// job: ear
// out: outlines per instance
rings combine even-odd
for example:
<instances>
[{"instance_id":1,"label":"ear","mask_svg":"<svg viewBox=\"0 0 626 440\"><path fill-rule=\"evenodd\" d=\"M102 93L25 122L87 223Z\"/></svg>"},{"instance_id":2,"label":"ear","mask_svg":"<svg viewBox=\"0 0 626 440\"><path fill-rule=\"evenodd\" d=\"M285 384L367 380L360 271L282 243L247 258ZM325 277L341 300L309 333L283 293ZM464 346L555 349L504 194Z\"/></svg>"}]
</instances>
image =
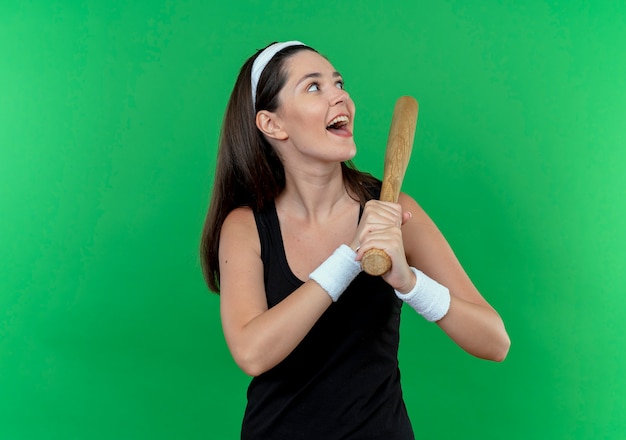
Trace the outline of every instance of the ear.
<instances>
[{"instance_id":1,"label":"ear","mask_svg":"<svg viewBox=\"0 0 626 440\"><path fill-rule=\"evenodd\" d=\"M288 135L281 125L280 121L278 117L275 113L266 110L262 110L257 113L256 118L256 125L259 130L264 134L269 137L273 139L280 140L284 140L288 139Z\"/></svg>"}]
</instances>

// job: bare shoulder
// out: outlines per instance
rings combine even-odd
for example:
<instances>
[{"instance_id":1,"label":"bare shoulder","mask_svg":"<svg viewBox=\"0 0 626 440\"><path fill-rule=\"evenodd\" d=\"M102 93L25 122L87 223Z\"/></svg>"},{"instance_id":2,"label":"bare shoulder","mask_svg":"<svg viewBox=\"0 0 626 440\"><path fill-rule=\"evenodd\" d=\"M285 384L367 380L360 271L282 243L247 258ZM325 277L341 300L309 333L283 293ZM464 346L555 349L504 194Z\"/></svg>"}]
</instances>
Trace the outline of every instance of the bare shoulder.
<instances>
[{"instance_id":1,"label":"bare shoulder","mask_svg":"<svg viewBox=\"0 0 626 440\"><path fill-rule=\"evenodd\" d=\"M227 215L222 229L225 229L231 227L244 227L254 226L254 215L252 209L248 207L238 207L233 210Z\"/></svg>"},{"instance_id":2,"label":"bare shoulder","mask_svg":"<svg viewBox=\"0 0 626 440\"><path fill-rule=\"evenodd\" d=\"M440 256L452 257L452 252L445 238L430 217L414 198L404 193L400 193L399 202L405 212L409 212L413 215L402 227L405 250L410 264L424 271L432 264L433 257Z\"/></svg>"},{"instance_id":3,"label":"bare shoulder","mask_svg":"<svg viewBox=\"0 0 626 440\"><path fill-rule=\"evenodd\" d=\"M405 193L400 193L398 203L401 205L404 212L411 212L412 218L403 226L403 230L406 230L410 232L414 232L414 230L418 229L424 232L424 229L428 229L435 234L440 234L438 228L430 217L414 198Z\"/></svg>"},{"instance_id":4,"label":"bare shoulder","mask_svg":"<svg viewBox=\"0 0 626 440\"><path fill-rule=\"evenodd\" d=\"M252 209L248 207L239 207L230 212L223 223L220 238L220 250L223 246L227 246L232 242L238 245L242 243L248 243L248 247L255 244L259 244L258 234Z\"/></svg>"}]
</instances>

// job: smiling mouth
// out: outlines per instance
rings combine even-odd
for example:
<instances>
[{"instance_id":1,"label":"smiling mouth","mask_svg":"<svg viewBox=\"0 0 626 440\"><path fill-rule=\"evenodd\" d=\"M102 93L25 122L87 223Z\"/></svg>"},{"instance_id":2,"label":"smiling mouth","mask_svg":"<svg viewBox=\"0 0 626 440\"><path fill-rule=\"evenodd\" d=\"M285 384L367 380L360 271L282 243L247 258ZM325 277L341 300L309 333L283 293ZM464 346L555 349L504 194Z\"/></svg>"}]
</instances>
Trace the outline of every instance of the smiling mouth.
<instances>
[{"instance_id":1,"label":"smiling mouth","mask_svg":"<svg viewBox=\"0 0 626 440\"><path fill-rule=\"evenodd\" d=\"M338 135L348 136L352 133L348 130L348 126L349 118L346 116L337 116L327 125L326 129L331 132Z\"/></svg>"}]
</instances>

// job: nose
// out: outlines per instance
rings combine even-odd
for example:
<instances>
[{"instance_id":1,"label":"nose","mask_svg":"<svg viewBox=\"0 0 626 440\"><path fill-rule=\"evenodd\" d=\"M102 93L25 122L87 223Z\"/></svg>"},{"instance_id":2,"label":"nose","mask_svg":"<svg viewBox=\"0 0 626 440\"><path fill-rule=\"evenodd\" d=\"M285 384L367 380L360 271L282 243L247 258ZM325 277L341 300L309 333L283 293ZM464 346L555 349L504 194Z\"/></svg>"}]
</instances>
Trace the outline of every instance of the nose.
<instances>
[{"instance_id":1,"label":"nose","mask_svg":"<svg viewBox=\"0 0 626 440\"><path fill-rule=\"evenodd\" d=\"M332 89L334 90L331 96L330 97L330 102L331 106L337 105L337 104L345 102L349 99L349 94L343 89L337 88Z\"/></svg>"}]
</instances>

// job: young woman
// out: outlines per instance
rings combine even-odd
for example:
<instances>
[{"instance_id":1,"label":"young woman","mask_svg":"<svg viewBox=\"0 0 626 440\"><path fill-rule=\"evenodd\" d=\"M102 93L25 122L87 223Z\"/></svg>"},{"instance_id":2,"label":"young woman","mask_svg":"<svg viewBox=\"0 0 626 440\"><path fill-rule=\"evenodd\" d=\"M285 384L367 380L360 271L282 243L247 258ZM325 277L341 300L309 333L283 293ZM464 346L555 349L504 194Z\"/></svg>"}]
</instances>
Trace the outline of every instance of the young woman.
<instances>
[{"instance_id":1,"label":"young woman","mask_svg":"<svg viewBox=\"0 0 626 440\"><path fill-rule=\"evenodd\" d=\"M353 135L355 105L344 88L342 77L324 56L300 42L274 43L254 55L243 65L228 104L222 128L213 193L203 233L201 251L205 278L211 290L219 292L223 332L235 362L252 377L242 429L242 439L370 439L403 440L415 438L402 398L397 357L401 306L405 302L448 334L459 346L476 357L498 361L505 359L510 343L501 318L474 287L439 230L413 198L402 192L398 204L377 201L381 181L356 170L350 161L357 154ZM379 278L361 272L360 259L371 248L384 249L393 262L391 270Z\"/></svg>"}]
</instances>

